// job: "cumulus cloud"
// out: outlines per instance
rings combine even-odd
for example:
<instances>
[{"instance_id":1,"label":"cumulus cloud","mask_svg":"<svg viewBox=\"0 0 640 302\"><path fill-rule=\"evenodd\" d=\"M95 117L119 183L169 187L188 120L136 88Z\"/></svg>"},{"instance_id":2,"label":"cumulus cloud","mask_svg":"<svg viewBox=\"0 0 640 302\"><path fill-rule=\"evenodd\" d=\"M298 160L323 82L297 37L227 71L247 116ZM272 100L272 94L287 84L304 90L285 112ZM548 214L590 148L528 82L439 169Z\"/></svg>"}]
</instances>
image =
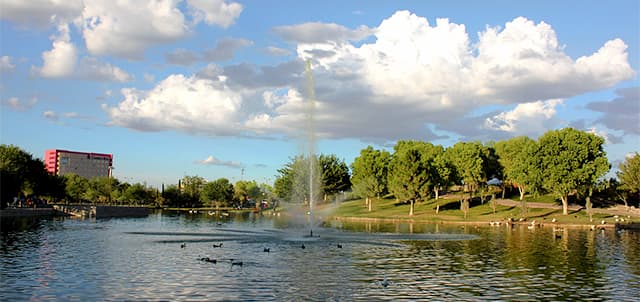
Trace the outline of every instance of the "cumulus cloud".
<instances>
[{"instance_id":1,"label":"cumulus cloud","mask_svg":"<svg viewBox=\"0 0 640 302\"><path fill-rule=\"evenodd\" d=\"M550 128L548 124L556 114L556 107L563 104L563 99L552 99L554 100L532 102L519 104L511 111L503 112L491 117L486 118L484 125L489 129L502 131L510 133L514 136L522 135L531 136L537 136L543 133Z\"/></svg>"},{"instance_id":2,"label":"cumulus cloud","mask_svg":"<svg viewBox=\"0 0 640 302\"><path fill-rule=\"evenodd\" d=\"M359 41L371 35L373 30L365 26L361 26L358 28L353 30L334 23L310 22L296 25L284 26L280 26L273 28L274 32L284 40L295 43L303 43L307 44L316 43L341 42L350 41Z\"/></svg>"},{"instance_id":3,"label":"cumulus cloud","mask_svg":"<svg viewBox=\"0 0 640 302\"><path fill-rule=\"evenodd\" d=\"M566 54L551 25L542 22L536 23L520 16L501 27L488 27L472 42L463 24L455 24L446 19L437 19L434 23L407 11L399 11L383 21L375 28L361 27L354 30L336 24L316 23L277 27L273 30L285 40L297 43L295 60L273 66L246 64L219 66L211 64L193 76L172 75L150 91L123 90L125 98L117 107L108 108L114 124L141 130L160 130L171 129L215 135L299 135L310 115L308 99L312 88L315 96L313 115L316 122L314 130L318 136L334 138L356 138L369 141L382 142L404 139L438 139L450 132L466 137L478 135L496 136L530 134L536 135L560 123L555 117L556 108L566 99L581 94L606 88L633 77L635 73L629 64L625 43L618 39L606 41L598 51L574 60ZM222 116L211 118L208 114L220 106L220 100L232 100ZM500 106L513 109L472 116L472 112L484 112ZM305 73L305 60L311 64L312 80Z\"/></svg>"},{"instance_id":4,"label":"cumulus cloud","mask_svg":"<svg viewBox=\"0 0 640 302\"><path fill-rule=\"evenodd\" d=\"M233 24L243 10L243 6L241 4L234 2L229 2L222 0L186 0L189 6L196 22L204 21L206 23L210 25L215 24L226 28Z\"/></svg>"},{"instance_id":5,"label":"cumulus cloud","mask_svg":"<svg viewBox=\"0 0 640 302\"><path fill-rule=\"evenodd\" d=\"M31 0L27 1L21 0L3 0L1 5L0 16L0 20L7 20L26 27L44 28L61 22L65 23L69 22L78 16L83 11L83 0Z\"/></svg>"},{"instance_id":6,"label":"cumulus cloud","mask_svg":"<svg viewBox=\"0 0 640 302\"><path fill-rule=\"evenodd\" d=\"M265 52L271 55L276 56L287 56L291 54L291 51L282 48L271 46L265 48Z\"/></svg>"},{"instance_id":7,"label":"cumulus cloud","mask_svg":"<svg viewBox=\"0 0 640 302\"><path fill-rule=\"evenodd\" d=\"M12 59L8 56L1 56L0 59L0 73L8 72L12 72L15 68L15 66L11 61Z\"/></svg>"},{"instance_id":8,"label":"cumulus cloud","mask_svg":"<svg viewBox=\"0 0 640 302\"><path fill-rule=\"evenodd\" d=\"M597 119L596 122L600 123L610 129L623 131L625 134L640 135L640 86L616 90L618 97L610 101L594 102L588 104L587 108L594 111L602 113L602 116Z\"/></svg>"},{"instance_id":9,"label":"cumulus cloud","mask_svg":"<svg viewBox=\"0 0 640 302\"><path fill-rule=\"evenodd\" d=\"M82 59L79 69L77 72L79 77L85 79L99 81L104 81L127 82L133 80L133 76L132 76L120 68L111 64L97 60L97 58L87 57Z\"/></svg>"},{"instance_id":10,"label":"cumulus cloud","mask_svg":"<svg viewBox=\"0 0 640 302\"><path fill-rule=\"evenodd\" d=\"M195 52L180 48L173 51L165 55L166 61L171 64L182 65L190 65L199 61L211 61L216 62L229 60L233 58L237 50L252 45L253 42L245 39L231 38L224 38L217 41L215 46L200 53Z\"/></svg>"},{"instance_id":11,"label":"cumulus cloud","mask_svg":"<svg viewBox=\"0 0 640 302\"><path fill-rule=\"evenodd\" d=\"M112 124L144 131L178 130L190 133L197 133L211 135L228 135L238 133L238 121L242 98L237 92L232 90L222 81L177 75L171 75L159 83L156 87L149 91L140 91L129 88L120 90L125 99L115 107L103 106L111 118Z\"/></svg>"},{"instance_id":12,"label":"cumulus cloud","mask_svg":"<svg viewBox=\"0 0 640 302\"><path fill-rule=\"evenodd\" d=\"M77 63L77 48L71 43L68 25L64 24L58 27L59 35L52 37L53 45L51 50L42 53L43 66L35 69L40 76L47 78L57 78L69 76L73 73Z\"/></svg>"},{"instance_id":13,"label":"cumulus cloud","mask_svg":"<svg viewBox=\"0 0 640 302\"><path fill-rule=\"evenodd\" d=\"M209 156L205 159L196 161L195 163L205 165L209 165L224 166L234 168L242 168L243 166L241 163L232 161L223 161L213 156Z\"/></svg>"},{"instance_id":14,"label":"cumulus cloud","mask_svg":"<svg viewBox=\"0 0 640 302\"><path fill-rule=\"evenodd\" d=\"M25 111L31 109L38 101L36 97L30 98L30 99L26 101L22 101L18 98L16 97L12 97L2 102L3 104L4 105L14 110L19 111Z\"/></svg>"},{"instance_id":15,"label":"cumulus cloud","mask_svg":"<svg viewBox=\"0 0 640 302\"><path fill-rule=\"evenodd\" d=\"M97 56L111 55L131 59L141 59L146 49L153 46L174 42L186 36L194 26L202 22L227 28L238 18L242 10L242 5L234 2L222 0L187 0L187 8L184 13L182 1L167 0L115 1L89 0L34 0L30 1L14 0L2 1L2 9L0 9L0 18L23 26L44 28L72 22L80 28L87 48L90 53ZM70 46L59 42L57 54L64 51L64 46Z\"/></svg>"},{"instance_id":16,"label":"cumulus cloud","mask_svg":"<svg viewBox=\"0 0 640 302\"><path fill-rule=\"evenodd\" d=\"M623 142L623 138L603 129L599 129L596 127L592 127L584 130L588 132L596 135L604 139L606 144L616 144L621 143Z\"/></svg>"},{"instance_id":17,"label":"cumulus cloud","mask_svg":"<svg viewBox=\"0 0 640 302\"><path fill-rule=\"evenodd\" d=\"M87 0L82 15L82 30L86 46L90 53L94 55L113 55L133 59L141 59L146 48L150 46L173 42L185 36L187 32L187 26L185 22L185 17L177 7L175 1L142 1L144 2Z\"/></svg>"},{"instance_id":18,"label":"cumulus cloud","mask_svg":"<svg viewBox=\"0 0 640 302\"><path fill-rule=\"evenodd\" d=\"M42 53L43 67L33 67L32 70L35 74L45 78L78 78L86 80L126 82L132 80L133 77L120 68L109 63L103 62L93 57L85 57L78 63L78 51L70 40L69 25L63 24L58 27L58 35L52 37L53 43L52 49Z\"/></svg>"}]
</instances>

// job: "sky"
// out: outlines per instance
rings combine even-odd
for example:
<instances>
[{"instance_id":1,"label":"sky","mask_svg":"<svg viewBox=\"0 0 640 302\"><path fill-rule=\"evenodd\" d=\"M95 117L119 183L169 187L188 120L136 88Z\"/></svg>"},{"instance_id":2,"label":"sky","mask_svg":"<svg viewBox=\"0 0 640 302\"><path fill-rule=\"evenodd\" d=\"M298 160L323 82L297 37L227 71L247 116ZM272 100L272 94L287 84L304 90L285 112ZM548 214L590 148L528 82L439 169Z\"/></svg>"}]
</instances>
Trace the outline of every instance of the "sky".
<instances>
[{"instance_id":1,"label":"sky","mask_svg":"<svg viewBox=\"0 0 640 302\"><path fill-rule=\"evenodd\" d=\"M0 5L0 143L16 145L40 159L48 148L114 154L114 176L123 181L145 183L151 186L176 183L184 175L272 183L281 167L299 153L313 128L316 153L333 154L349 164L368 146L390 151L397 140L423 140L448 147L460 141L495 141L523 135L535 138L550 130L571 127L597 134L606 140L605 150L614 169L627 155L640 151L640 1L353 1L113 0L1 0Z\"/></svg>"}]
</instances>

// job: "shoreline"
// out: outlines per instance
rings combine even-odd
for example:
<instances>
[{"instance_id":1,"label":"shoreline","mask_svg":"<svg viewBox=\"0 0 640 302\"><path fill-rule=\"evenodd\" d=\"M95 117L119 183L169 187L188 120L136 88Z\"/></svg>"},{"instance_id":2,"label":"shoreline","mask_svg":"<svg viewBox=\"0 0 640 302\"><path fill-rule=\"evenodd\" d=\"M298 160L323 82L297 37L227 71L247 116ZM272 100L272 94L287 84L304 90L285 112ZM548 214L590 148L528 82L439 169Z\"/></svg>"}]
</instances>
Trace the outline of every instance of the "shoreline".
<instances>
[{"instance_id":1,"label":"shoreline","mask_svg":"<svg viewBox=\"0 0 640 302\"><path fill-rule=\"evenodd\" d=\"M448 221L444 220L436 221L417 219L389 218L359 217L337 216L333 216L329 219L340 221L365 222L388 223L408 223L431 224L467 225L476 226L491 226L490 222L484 221ZM576 223L548 222L544 221L542 222L537 222L535 227L555 227L578 228L590 228L594 227L599 228L623 228L640 229L640 223L635 222L625 223L608 223L604 224L596 223L590 223L586 224L582 223ZM495 226L498 227L513 225L511 226L526 226L530 225L530 222L524 221L517 221L509 223L500 221L500 224Z\"/></svg>"}]
</instances>

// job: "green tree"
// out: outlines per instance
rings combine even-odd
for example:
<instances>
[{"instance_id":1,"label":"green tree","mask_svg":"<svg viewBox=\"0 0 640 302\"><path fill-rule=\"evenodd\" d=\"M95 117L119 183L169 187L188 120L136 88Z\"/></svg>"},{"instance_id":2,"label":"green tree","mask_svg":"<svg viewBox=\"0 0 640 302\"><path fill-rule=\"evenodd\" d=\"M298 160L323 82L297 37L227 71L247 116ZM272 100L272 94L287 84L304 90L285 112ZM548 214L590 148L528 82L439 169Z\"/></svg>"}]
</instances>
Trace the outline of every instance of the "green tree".
<instances>
[{"instance_id":1,"label":"green tree","mask_svg":"<svg viewBox=\"0 0 640 302\"><path fill-rule=\"evenodd\" d=\"M433 187L433 166L432 157L427 154L429 144L415 141L398 141L394 147L394 152L391 158L388 179L388 184L390 192L397 198L403 200L408 200L410 204L409 216L413 216L415 202L419 199L427 197L430 193Z\"/></svg>"},{"instance_id":2,"label":"green tree","mask_svg":"<svg viewBox=\"0 0 640 302\"><path fill-rule=\"evenodd\" d=\"M39 195L46 195L58 197L62 192L62 182L60 178L48 174L45 169L44 164L40 159L35 158L30 154L15 146L2 144L0 147L0 188L0 202L4 208L7 202L18 196L34 194Z\"/></svg>"},{"instance_id":3,"label":"green tree","mask_svg":"<svg viewBox=\"0 0 640 302\"><path fill-rule=\"evenodd\" d=\"M628 196L638 196L640 193L640 154L636 152L633 156L627 157L623 163L619 164L619 171L616 173L618 178L620 181L619 191L619 195L623 200L626 206L628 206L627 202Z\"/></svg>"},{"instance_id":4,"label":"green tree","mask_svg":"<svg viewBox=\"0 0 640 302\"><path fill-rule=\"evenodd\" d=\"M139 183L135 183L127 187L123 194L123 198L130 203L134 203L139 204L139 203L146 204L152 199L150 192L144 185Z\"/></svg>"},{"instance_id":5,"label":"green tree","mask_svg":"<svg viewBox=\"0 0 640 302\"><path fill-rule=\"evenodd\" d=\"M565 128L560 130L547 131L539 140L539 154L543 179L542 183L544 188L557 195L562 200L564 216L568 214L568 198L571 193L582 186L591 187L595 184L598 178L606 174L610 167L603 148L604 139L593 134L571 128Z\"/></svg>"},{"instance_id":6,"label":"green tree","mask_svg":"<svg viewBox=\"0 0 640 302\"><path fill-rule=\"evenodd\" d=\"M181 193L185 196L183 196L187 201L189 207L199 206L200 202L201 191L206 181L205 179L199 176L184 176L181 181Z\"/></svg>"},{"instance_id":7,"label":"green tree","mask_svg":"<svg viewBox=\"0 0 640 302\"><path fill-rule=\"evenodd\" d=\"M348 190L351 186L349 170L348 166L344 161L339 159L334 155L328 155L320 154L318 161L322 175L322 185L321 190L324 196L323 200L327 201L328 195L333 195Z\"/></svg>"},{"instance_id":8,"label":"green tree","mask_svg":"<svg viewBox=\"0 0 640 302\"><path fill-rule=\"evenodd\" d=\"M479 186L487 181L487 153L484 146L478 142L460 142L447 149L447 156L454 166L458 174L458 181L462 181L469 191L470 193L469 200L463 197L461 201L461 209L465 214L465 218L467 217L469 208L469 201L475 194Z\"/></svg>"},{"instance_id":9,"label":"green tree","mask_svg":"<svg viewBox=\"0 0 640 302\"><path fill-rule=\"evenodd\" d=\"M365 204L371 212L372 207L372 197L379 198L388 191L387 184L389 165L391 160L391 156L389 152L382 150L375 150L373 147L369 146L361 150L359 156L355 158L352 164L352 169L353 173L351 179L354 193L361 197L365 198Z\"/></svg>"},{"instance_id":10,"label":"green tree","mask_svg":"<svg viewBox=\"0 0 640 302\"><path fill-rule=\"evenodd\" d=\"M234 191L234 199L239 201L243 203L249 199L254 200L258 200L261 196L261 191L258 185L255 181L246 181L240 180L242 181L237 181L233 187Z\"/></svg>"},{"instance_id":11,"label":"green tree","mask_svg":"<svg viewBox=\"0 0 640 302\"><path fill-rule=\"evenodd\" d=\"M165 189L163 193L163 197L167 205L174 207L184 207L188 206L189 201L186 196L182 194L180 188L176 185L168 185Z\"/></svg>"},{"instance_id":12,"label":"green tree","mask_svg":"<svg viewBox=\"0 0 640 302\"><path fill-rule=\"evenodd\" d=\"M68 174L64 176L66 185L66 194L75 202L81 202L84 192L86 192L89 187L88 180L78 175L74 174Z\"/></svg>"},{"instance_id":13,"label":"green tree","mask_svg":"<svg viewBox=\"0 0 640 302\"><path fill-rule=\"evenodd\" d=\"M224 178L220 178L216 180L206 183L203 188L201 196L202 200L211 202L216 203L220 203L224 205L228 205L233 200L234 192L234 186L230 183L228 179Z\"/></svg>"},{"instance_id":14,"label":"green tree","mask_svg":"<svg viewBox=\"0 0 640 302\"><path fill-rule=\"evenodd\" d=\"M498 154L500 163L504 169L504 182L515 186L519 189L520 200L524 200L525 193L532 190L536 191L541 188L542 176L539 167L538 146L537 142L524 136L515 137L505 141L496 142L496 153Z\"/></svg>"}]
</instances>

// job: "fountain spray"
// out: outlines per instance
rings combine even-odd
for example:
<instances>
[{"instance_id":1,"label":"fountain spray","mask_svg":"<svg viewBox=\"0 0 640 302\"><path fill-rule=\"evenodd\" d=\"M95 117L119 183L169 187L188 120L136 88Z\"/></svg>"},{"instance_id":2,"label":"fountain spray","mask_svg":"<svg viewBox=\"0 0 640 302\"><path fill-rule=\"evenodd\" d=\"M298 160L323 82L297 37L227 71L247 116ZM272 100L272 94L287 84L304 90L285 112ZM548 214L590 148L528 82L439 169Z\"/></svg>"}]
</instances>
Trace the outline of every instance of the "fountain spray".
<instances>
[{"instance_id":1,"label":"fountain spray","mask_svg":"<svg viewBox=\"0 0 640 302\"><path fill-rule=\"evenodd\" d=\"M313 211L315 195L315 190L317 189L314 185L314 181L318 181L313 177L316 173L315 140L314 118L315 104L315 98L314 81L311 66L311 62L307 58L305 68L305 73L307 81L307 90L308 98L306 104L306 129L308 141L307 152L309 163L309 208L310 230L310 236L313 236L313 232L311 228L314 222Z\"/></svg>"}]
</instances>

